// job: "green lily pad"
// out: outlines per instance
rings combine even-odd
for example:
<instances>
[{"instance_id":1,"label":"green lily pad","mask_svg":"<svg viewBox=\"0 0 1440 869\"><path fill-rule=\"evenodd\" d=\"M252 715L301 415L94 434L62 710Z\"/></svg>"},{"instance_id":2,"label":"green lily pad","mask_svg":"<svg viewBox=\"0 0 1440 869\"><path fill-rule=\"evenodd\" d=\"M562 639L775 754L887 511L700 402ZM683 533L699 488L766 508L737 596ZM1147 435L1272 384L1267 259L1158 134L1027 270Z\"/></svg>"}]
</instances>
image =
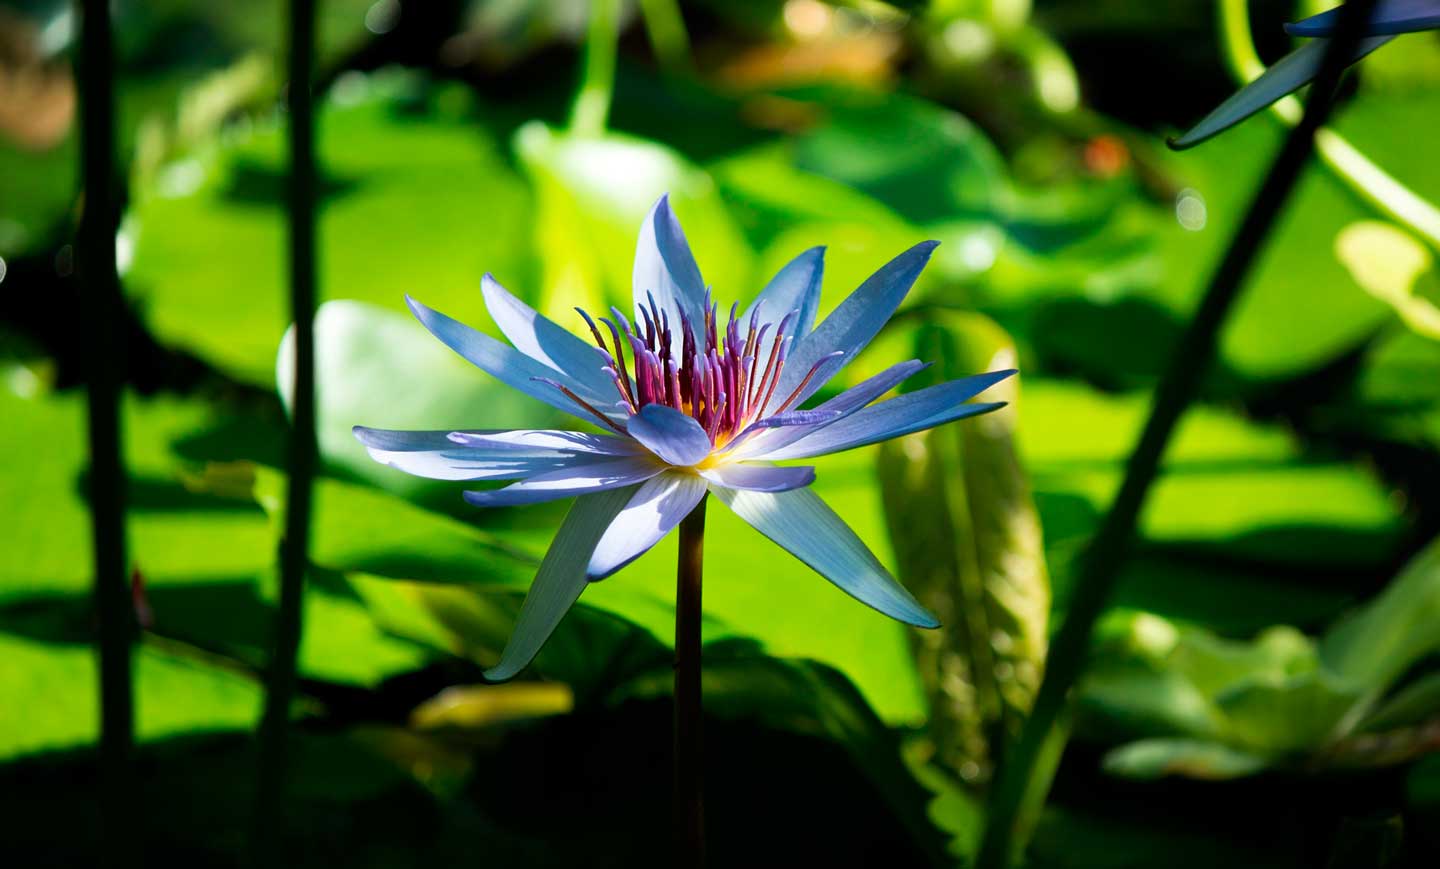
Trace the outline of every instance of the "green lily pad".
<instances>
[{"instance_id":1,"label":"green lily pad","mask_svg":"<svg viewBox=\"0 0 1440 869\"><path fill-rule=\"evenodd\" d=\"M0 715L0 759L93 744L98 737L99 695L96 656L88 645L57 645L0 632L0 652L8 663L0 680L0 696L5 697ZM261 696L260 685L248 678L160 648L141 648L136 655L134 667L137 738L143 741L158 740L184 733L245 730L251 728L258 718Z\"/></svg>"},{"instance_id":2,"label":"green lily pad","mask_svg":"<svg viewBox=\"0 0 1440 869\"><path fill-rule=\"evenodd\" d=\"M1380 565L1394 551L1404 527L1397 506L1379 481L1358 466L1307 457L1293 437L1278 427L1251 423L1217 409L1199 406L1189 409L1166 456L1164 470L1151 495L1140 524L1147 543L1222 553L1268 564L1359 567ZM1018 432L1020 448L1032 472L1051 547L1068 546L1088 535L1119 485L1122 463L1136 440L1148 406L1145 395L1108 396L1070 383L1028 380L1022 413L1058 424L1021 426ZM1056 514L1054 521L1044 514L1048 505Z\"/></svg>"},{"instance_id":3,"label":"green lily pad","mask_svg":"<svg viewBox=\"0 0 1440 869\"><path fill-rule=\"evenodd\" d=\"M318 266L320 297L358 299L403 312L406 292L439 309L458 313L475 301L481 274L489 270L523 294L529 273L529 196L466 91L429 85L409 76L384 73L351 80L320 108L317 136L321 171ZM137 191L131 216L137 229L135 259L126 286L143 308L147 322L162 340L195 352L237 377L264 386L273 382L275 351L290 319L286 286L283 208L285 168L283 128L272 119L238 131L157 172L154 188Z\"/></svg>"}]
</instances>

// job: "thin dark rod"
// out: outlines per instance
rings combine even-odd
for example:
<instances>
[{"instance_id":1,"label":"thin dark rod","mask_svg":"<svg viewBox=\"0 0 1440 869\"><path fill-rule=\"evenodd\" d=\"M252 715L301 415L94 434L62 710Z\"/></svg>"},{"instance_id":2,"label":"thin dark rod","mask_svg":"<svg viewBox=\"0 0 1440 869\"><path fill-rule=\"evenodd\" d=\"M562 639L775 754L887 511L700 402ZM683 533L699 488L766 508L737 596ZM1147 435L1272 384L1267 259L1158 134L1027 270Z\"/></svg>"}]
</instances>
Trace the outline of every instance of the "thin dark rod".
<instances>
[{"instance_id":1,"label":"thin dark rod","mask_svg":"<svg viewBox=\"0 0 1440 869\"><path fill-rule=\"evenodd\" d=\"M674 802L677 857L675 865L689 869L704 866L704 843L701 659L702 580L706 498L701 503L681 522L679 540L675 649L674 716Z\"/></svg>"},{"instance_id":2,"label":"thin dark rod","mask_svg":"<svg viewBox=\"0 0 1440 869\"><path fill-rule=\"evenodd\" d=\"M989 817L976 864L981 869L1006 869L1013 863L1016 824L1044 741L1064 707L1070 690L1083 669L1094 626L1112 593L1121 566L1130 551L1139 515L1177 422L1194 397L1215 356L1219 330L1313 150L1315 133L1328 117L1341 73L1360 39L1374 1L1352 0L1343 6L1337 32L1325 54L1301 122L1289 134L1225 254L1156 391L1150 416L1127 466L1123 484L1084 557L1066 618L1048 652L1045 677L1018 742L1005 760L989 806Z\"/></svg>"},{"instance_id":3,"label":"thin dark rod","mask_svg":"<svg viewBox=\"0 0 1440 869\"><path fill-rule=\"evenodd\" d=\"M313 479L317 463L313 318L316 305L315 227L316 223L316 170L314 143L315 0L290 0L287 107L290 164L288 192L289 272L295 353L291 427L288 448L288 484L283 536L279 548L280 579L278 604L267 681L266 703L260 729L259 777L255 815L255 857L257 865L272 865L276 856L277 828L284 796L288 754L289 714L296 687L297 656L301 639L304 578L307 567Z\"/></svg>"},{"instance_id":4,"label":"thin dark rod","mask_svg":"<svg viewBox=\"0 0 1440 869\"><path fill-rule=\"evenodd\" d=\"M81 0L77 10L80 17L81 179L85 198L78 236L77 262L85 301L84 316L88 334L87 389L90 506L94 562L94 595L97 614L100 696L100 793L105 862L110 865L129 865L137 855L132 761L134 708L131 659L135 625L128 580L125 526L126 494L120 402L123 368L122 301L116 260L117 192L113 35L108 0Z\"/></svg>"}]
</instances>

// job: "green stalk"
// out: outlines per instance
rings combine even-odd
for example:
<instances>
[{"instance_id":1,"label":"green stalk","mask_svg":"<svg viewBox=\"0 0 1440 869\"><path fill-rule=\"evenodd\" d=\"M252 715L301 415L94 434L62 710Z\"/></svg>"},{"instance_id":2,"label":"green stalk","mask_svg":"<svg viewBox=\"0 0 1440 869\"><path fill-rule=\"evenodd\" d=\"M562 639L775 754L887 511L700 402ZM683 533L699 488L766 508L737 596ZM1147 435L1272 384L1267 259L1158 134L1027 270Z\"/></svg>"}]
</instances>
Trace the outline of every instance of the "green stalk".
<instances>
[{"instance_id":1,"label":"green stalk","mask_svg":"<svg viewBox=\"0 0 1440 869\"><path fill-rule=\"evenodd\" d=\"M1337 33L1325 55L1304 114L1288 136L1219 265L1157 388L1150 416L1127 466L1123 484L1081 563L1067 615L1049 651L1045 676L1019 740L1005 758L994 792L976 865L981 869L1008 869L1017 858L1017 828L1024 802L1036 799L1035 784L1038 762L1085 663L1093 629L1110 596L1135 535L1137 521L1171 435L1214 358L1219 330L1315 146L1315 134L1329 114L1345 61L1359 41L1375 0L1352 0L1343 7Z\"/></svg>"},{"instance_id":2,"label":"green stalk","mask_svg":"<svg viewBox=\"0 0 1440 869\"><path fill-rule=\"evenodd\" d=\"M613 97L618 35L618 0L591 0L591 14L585 52L583 80L572 108L570 127L573 133L597 137L605 131Z\"/></svg>"},{"instance_id":3,"label":"green stalk","mask_svg":"<svg viewBox=\"0 0 1440 869\"><path fill-rule=\"evenodd\" d=\"M1316 132L1316 150L1325 168L1370 207L1382 215L1406 227L1440 252L1440 209L1408 188L1373 162L1340 134L1329 128L1322 128ZM1253 81L1266 71L1266 66L1255 51L1246 0L1219 0L1219 24L1226 63L1235 79L1243 85ZM1271 112L1289 127L1294 127L1303 115L1299 100L1292 94L1270 105Z\"/></svg>"},{"instance_id":4,"label":"green stalk","mask_svg":"<svg viewBox=\"0 0 1440 869\"><path fill-rule=\"evenodd\" d=\"M260 729L259 764L252 857L257 866L274 865L279 856L277 835L285 789L289 714L296 687L296 663L302 631L301 618L311 510L312 483L317 463L314 352L314 315L316 304L315 234L316 216L316 171L314 145L315 0L291 0L289 22L289 84L287 96L290 167L288 194L291 304L295 335L293 414L288 450L288 485L283 535L278 552L280 571L279 597L267 683L266 703Z\"/></svg>"},{"instance_id":5,"label":"green stalk","mask_svg":"<svg viewBox=\"0 0 1440 869\"><path fill-rule=\"evenodd\" d=\"M674 698L674 797L676 852L675 866L698 869L704 865L704 824L702 770L701 603L706 496L680 524L677 575Z\"/></svg>"},{"instance_id":6,"label":"green stalk","mask_svg":"<svg viewBox=\"0 0 1440 869\"><path fill-rule=\"evenodd\" d=\"M134 707L132 677L132 647L136 629L128 579L125 526L126 480L123 462L120 408L124 348L121 327L124 310L116 260L116 236L118 213L114 87L114 48L108 0L81 0L76 11L80 18L81 176L85 202L77 242L87 336L87 419L90 460L89 490L94 562L94 599L98 620L98 657L100 692L100 804L105 865L124 866L137 862L135 796L132 764Z\"/></svg>"},{"instance_id":7,"label":"green stalk","mask_svg":"<svg viewBox=\"0 0 1440 869\"><path fill-rule=\"evenodd\" d=\"M680 8L677 0L639 0L642 16L652 48L662 69L672 75L688 73L692 67L689 38Z\"/></svg>"}]
</instances>

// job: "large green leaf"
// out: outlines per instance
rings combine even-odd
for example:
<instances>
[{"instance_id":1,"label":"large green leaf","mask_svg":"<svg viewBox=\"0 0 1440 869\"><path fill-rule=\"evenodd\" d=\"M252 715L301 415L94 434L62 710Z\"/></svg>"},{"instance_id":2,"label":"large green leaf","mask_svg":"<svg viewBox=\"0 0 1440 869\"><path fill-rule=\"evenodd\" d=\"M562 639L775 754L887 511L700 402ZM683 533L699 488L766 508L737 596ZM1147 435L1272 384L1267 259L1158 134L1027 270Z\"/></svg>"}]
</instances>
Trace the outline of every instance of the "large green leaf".
<instances>
[{"instance_id":1,"label":"large green leaf","mask_svg":"<svg viewBox=\"0 0 1440 869\"><path fill-rule=\"evenodd\" d=\"M278 433L257 418L243 419L196 400L133 399L125 403L124 425L129 483L129 556L143 583L143 595L155 633L233 657L244 667L262 667L267 653L273 611L266 581L276 559L276 536L264 512L251 501L218 496L177 452L194 459L234 459L236 449L264 455ZM0 409L7 421L0 438L9 455L26 457L0 473L0 493L16 512L0 533L0 631L52 642L84 642L92 639L90 525L85 493L84 406L80 395L42 395L25 398L0 388ZM368 686L421 665L429 658L416 645L382 635L355 597L341 586L312 583L305 598L308 632L301 650L301 673L313 678ZM177 693L167 701L184 706L184 696Z\"/></svg>"},{"instance_id":2,"label":"large green leaf","mask_svg":"<svg viewBox=\"0 0 1440 869\"><path fill-rule=\"evenodd\" d=\"M892 95L875 98L858 96L832 100L826 122L797 139L795 157L798 167L836 179L878 199L915 223L935 223L972 215L989 216L1006 205L1007 181L1003 162L992 144L964 117L928 101Z\"/></svg>"},{"instance_id":3,"label":"large green leaf","mask_svg":"<svg viewBox=\"0 0 1440 869\"><path fill-rule=\"evenodd\" d=\"M247 581L273 558L273 541L263 514L253 507L188 492L178 476L170 444L224 423L221 415L200 404L169 399L133 399L125 403L126 456L130 475L130 558L152 588L201 582ZM0 444L13 459L0 476L0 493L12 518L0 530L0 602L43 596L87 595L90 575L90 522L85 498L87 454L83 397L77 394L20 396L8 388L0 388L0 413L7 422L0 430ZM269 436L262 425L252 426L251 434L258 442Z\"/></svg>"},{"instance_id":4,"label":"large green leaf","mask_svg":"<svg viewBox=\"0 0 1440 869\"><path fill-rule=\"evenodd\" d=\"M0 759L94 744L100 721L98 671L95 653L88 645L48 643L0 632L0 652L7 664L0 673ZM135 655L134 674L137 734L142 741L157 740L179 734L250 729L258 717L261 689L252 679L163 648L144 647Z\"/></svg>"},{"instance_id":5,"label":"large green leaf","mask_svg":"<svg viewBox=\"0 0 1440 869\"><path fill-rule=\"evenodd\" d=\"M1398 506L1381 483L1365 469L1323 457L1310 458L1294 437L1278 426L1251 423L1223 410L1202 405L1189 408L1169 446L1161 475L1151 493L1140 524L1145 543L1128 566L1118 592L1118 603L1140 602L1173 615L1201 615L1218 625L1250 631L1296 618L1296 606L1313 616L1336 613L1347 597L1342 591L1274 575L1275 566L1304 571L1358 571L1382 567L1398 546L1404 526ZM1092 532L1119 484L1123 462L1136 440L1148 406L1144 395L1107 395L1072 384L1029 378L1024 398L1025 414L1042 423L1020 427L1016 437L1030 472L1046 530L1047 550L1062 602L1073 556ZM1214 588L1245 588L1245 597L1216 601ZM1235 582L1236 560L1245 570L1245 583ZM1193 584L1218 582L1204 595ZM1253 586L1287 591L1273 596ZM1277 606L1272 610L1257 609L1266 600Z\"/></svg>"}]
</instances>

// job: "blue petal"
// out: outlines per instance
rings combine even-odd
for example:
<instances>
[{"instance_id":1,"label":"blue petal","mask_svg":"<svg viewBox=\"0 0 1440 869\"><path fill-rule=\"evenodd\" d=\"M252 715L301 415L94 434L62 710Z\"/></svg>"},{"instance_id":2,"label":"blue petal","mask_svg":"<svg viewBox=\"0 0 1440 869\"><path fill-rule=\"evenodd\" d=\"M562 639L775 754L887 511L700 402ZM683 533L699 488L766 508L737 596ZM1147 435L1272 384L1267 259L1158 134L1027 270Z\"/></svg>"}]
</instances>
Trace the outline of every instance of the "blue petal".
<instances>
[{"instance_id":1,"label":"blue petal","mask_svg":"<svg viewBox=\"0 0 1440 869\"><path fill-rule=\"evenodd\" d=\"M806 427L833 421L840 418L841 414L837 411L819 408L809 410L789 411L769 416L756 421L752 426L759 429Z\"/></svg>"},{"instance_id":2,"label":"blue petal","mask_svg":"<svg viewBox=\"0 0 1440 869\"><path fill-rule=\"evenodd\" d=\"M666 194L655 203L641 227L633 269L633 298L636 307L648 307L648 298L652 293L659 307L668 313L674 333L679 334L681 312L686 316L698 340L703 324L704 284L679 222L671 208Z\"/></svg>"},{"instance_id":3,"label":"blue petal","mask_svg":"<svg viewBox=\"0 0 1440 869\"><path fill-rule=\"evenodd\" d=\"M1371 21L1364 33L1369 36L1390 35L1440 28L1440 3L1435 0L1380 0L1373 11ZM1299 21L1285 25L1285 30L1289 35L1299 37L1328 37L1333 35L1338 21L1340 6Z\"/></svg>"},{"instance_id":4,"label":"blue petal","mask_svg":"<svg viewBox=\"0 0 1440 869\"><path fill-rule=\"evenodd\" d=\"M640 446L630 439L604 434L563 430L516 429L491 431L455 431L449 433L449 439L457 444L493 450L501 455L518 452L540 455L548 452L563 455L593 454L598 455L637 455L641 453Z\"/></svg>"},{"instance_id":5,"label":"blue petal","mask_svg":"<svg viewBox=\"0 0 1440 869\"><path fill-rule=\"evenodd\" d=\"M740 322L747 325L754 310L759 309L759 322L774 324L761 345L755 350L757 359L768 360L775 339L775 328L786 315L793 311L797 312L797 317L790 329L792 335L805 336L811 331L818 311L823 271L824 247L815 247L801 253L776 274L742 316Z\"/></svg>"},{"instance_id":6,"label":"blue petal","mask_svg":"<svg viewBox=\"0 0 1440 869\"><path fill-rule=\"evenodd\" d=\"M817 430L787 446L773 449L758 441L754 450L755 456L773 460L806 458L855 448L932 427L943 423L997 409L1002 403L965 403L968 399L1014 372L1014 370L989 373L933 386L875 404Z\"/></svg>"},{"instance_id":7,"label":"blue petal","mask_svg":"<svg viewBox=\"0 0 1440 869\"><path fill-rule=\"evenodd\" d=\"M501 489L490 491L467 491L463 493L465 500L473 505L483 507L503 507L537 503L640 483L662 472L665 468L648 457L631 457L616 459L591 460L573 463L560 469L535 475Z\"/></svg>"},{"instance_id":8,"label":"blue petal","mask_svg":"<svg viewBox=\"0 0 1440 869\"><path fill-rule=\"evenodd\" d=\"M803 488L777 493L716 489L711 491L745 521L853 597L880 612L905 623L926 628L938 627L940 622L896 582L857 536L811 489Z\"/></svg>"},{"instance_id":9,"label":"blue petal","mask_svg":"<svg viewBox=\"0 0 1440 869\"><path fill-rule=\"evenodd\" d=\"M736 452L737 456L758 456L790 444L828 425L854 413L878 398L903 381L928 367L930 363L911 360L895 364L818 406L814 410L798 412L812 415L810 419L797 420L797 424L787 425L784 430L753 437ZM789 417L798 415L786 413L779 416Z\"/></svg>"},{"instance_id":10,"label":"blue petal","mask_svg":"<svg viewBox=\"0 0 1440 869\"><path fill-rule=\"evenodd\" d=\"M496 666L486 671L485 678L494 681L509 679L521 671L532 659L576 600L587 583L586 566L594 547L634 493L632 488L624 488L580 497L572 506L547 552L521 608L515 629Z\"/></svg>"},{"instance_id":11,"label":"blue petal","mask_svg":"<svg viewBox=\"0 0 1440 869\"><path fill-rule=\"evenodd\" d=\"M653 478L640 487L627 505L610 526L594 549L587 571L590 580L601 580L613 574L650 549L692 511L706 493L706 483L694 474L671 472Z\"/></svg>"},{"instance_id":12,"label":"blue petal","mask_svg":"<svg viewBox=\"0 0 1440 869\"><path fill-rule=\"evenodd\" d=\"M488 439L512 435L507 432L396 431L355 426L353 432L375 460L417 476L445 480L483 480L516 479L555 470L574 464L579 455L625 455L634 453L636 447L627 440L611 436L561 432L553 434L576 434L593 440L567 449L534 446L526 447L504 442L487 443Z\"/></svg>"},{"instance_id":13,"label":"blue petal","mask_svg":"<svg viewBox=\"0 0 1440 869\"><path fill-rule=\"evenodd\" d=\"M791 349L779 379L775 402L781 401L795 390L814 366L829 354L841 352L840 367L847 363L865 347L891 317L922 271L938 242L928 241L916 245L889 262L869 278L834 310L814 331L798 339ZM818 375L804 388L797 403L802 402L825 384Z\"/></svg>"},{"instance_id":14,"label":"blue petal","mask_svg":"<svg viewBox=\"0 0 1440 869\"><path fill-rule=\"evenodd\" d=\"M553 370L569 376L593 393L606 395L615 391L613 383L602 370L604 363L597 347L581 339L540 314L508 291L488 273L482 277L482 293L487 309L501 331L518 350Z\"/></svg>"},{"instance_id":15,"label":"blue petal","mask_svg":"<svg viewBox=\"0 0 1440 869\"><path fill-rule=\"evenodd\" d=\"M594 422L593 417L554 387L537 379L559 382L604 412L612 398L594 394L581 383L534 360L517 350L422 304L407 295L406 300L415 316L437 338L468 361L515 389L588 422Z\"/></svg>"},{"instance_id":16,"label":"blue petal","mask_svg":"<svg viewBox=\"0 0 1440 869\"><path fill-rule=\"evenodd\" d=\"M656 404L643 406L637 415L631 417L628 422L629 434L656 455L669 464L682 467L694 465L704 460L712 450L712 445L705 431L695 419L669 406Z\"/></svg>"},{"instance_id":17,"label":"blue petal","mask_svg":"<svg viewBox=\"0 0 1440 869\"><path fill-rule=\"evenodd\" d=\"M701 476L720 487L731 489L770 492L779 492L806 486L815 480L815 471L814 467L782 467L770 465L731 463L702 471Z\"/></svg>"},{"instance_id":18,"label":"blue petal","mask_svg":"<svg viewBox=\"0 0 1440 869\"><path fill-rule=\"evenodd\" d=\"M1321 61L1328 47L1328 40L1315 40L1288 54L1267 69L1265 73L1231 96L1193 128L1180 137L1170 141L1171 147L1178 150L1194 146L1237 124L1311 81L1318 72ZM1379 36L1362 40L1347 63L1354 63L1390 40L1394 36Z\"/></svg>"}]
</instances>

